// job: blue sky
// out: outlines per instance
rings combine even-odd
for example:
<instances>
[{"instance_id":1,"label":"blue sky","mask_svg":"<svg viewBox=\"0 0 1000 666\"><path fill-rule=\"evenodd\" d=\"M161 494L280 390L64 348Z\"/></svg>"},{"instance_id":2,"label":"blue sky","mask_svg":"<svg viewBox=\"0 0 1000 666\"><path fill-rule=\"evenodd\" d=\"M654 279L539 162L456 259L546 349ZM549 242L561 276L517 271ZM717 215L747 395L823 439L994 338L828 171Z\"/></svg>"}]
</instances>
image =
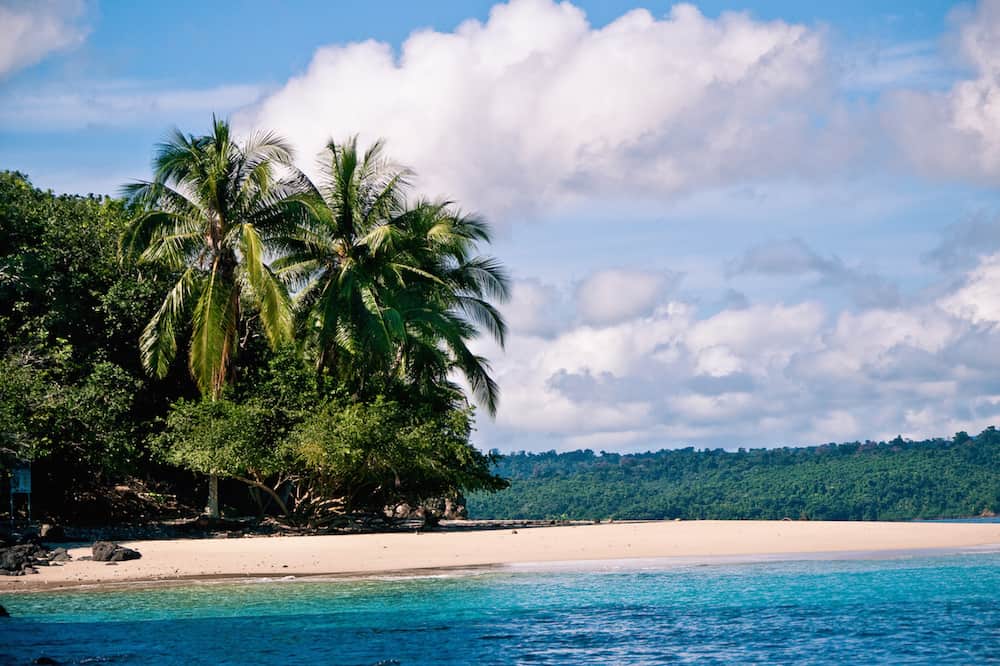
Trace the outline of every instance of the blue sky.
<instances>
[{"instance_id":1,"label":"blue sky","mask_svg":"<svg viewBox=\"0 0 1000 666\"><path fill-rule=\"evenodd\" d=\"M505 397L496 421L481 419L478 442L505 450L589 447L628 450L688 445L757 446L903 436L924 437L978 429L1000 420L999 365L986 351L999 340L1000 298L990 286L1000 275L997 181L1000 168L1000 2L705 2L692 4L529 0L497 2L200 2L0 1L0 152L3 167L27 172L37 185L61 191L114 193L125 180L146 177L153 145L173 124L193 133L205 129L213 112L231 117L237 128L272 127L292 140L306 169L321 142L358 133L363 142L382 135L397 159L416 168L422 193L448 196L487 215L499 230L493 251L509 264L515 279L514 299L505 307L513 329L508 349L481 348L493 361Z\"/></svg>"}]
</instances>

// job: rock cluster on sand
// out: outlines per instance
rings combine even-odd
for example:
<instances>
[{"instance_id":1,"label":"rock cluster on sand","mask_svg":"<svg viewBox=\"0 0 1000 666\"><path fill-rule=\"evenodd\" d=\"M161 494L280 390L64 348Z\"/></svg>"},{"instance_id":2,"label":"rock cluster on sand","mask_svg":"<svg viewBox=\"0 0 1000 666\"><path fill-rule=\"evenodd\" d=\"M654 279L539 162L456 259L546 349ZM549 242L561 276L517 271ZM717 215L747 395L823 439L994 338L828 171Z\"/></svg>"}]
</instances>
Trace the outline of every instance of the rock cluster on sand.
<instances>
[{"instance_id":1,"label":"rock cluster on sand","mask_svg":"<svg viewBox=\"0 0 1000 666\"><path fill-rule=\"evenodd\" d=\"M94 543L92 547L93 561L110 562L116 562L139 559L141 555L138 551L125 547L113 542L99 541Z\"/></svg>"},{"instance_id":2,"label":"rock cluster on sand","mask_svg":"<svg viewBox=\"0 0 1000 666\"><path fill-rule=\"evenodd\" d=\"M37 573L37 566L48 566L52 563L61 563L72 559L64 547L49 551L39 543L29 542L21 544L0 548L0 575L14 576Z\"/></svg>"},{"instance_id":3,"label":"rock cluster on sand","mask_svg":"<svg viewBox=\"0 0 1000 666\"><path fill-rule=\"evenodd\" d=\"M415 506L408 503L401 503L394 506L387 506L384 511L388 516L397 519L422 519L431 524L435 524L440 520L462 520L468 518L465 497L459 493L425 500Z\"/></svg>"}]
</instances>

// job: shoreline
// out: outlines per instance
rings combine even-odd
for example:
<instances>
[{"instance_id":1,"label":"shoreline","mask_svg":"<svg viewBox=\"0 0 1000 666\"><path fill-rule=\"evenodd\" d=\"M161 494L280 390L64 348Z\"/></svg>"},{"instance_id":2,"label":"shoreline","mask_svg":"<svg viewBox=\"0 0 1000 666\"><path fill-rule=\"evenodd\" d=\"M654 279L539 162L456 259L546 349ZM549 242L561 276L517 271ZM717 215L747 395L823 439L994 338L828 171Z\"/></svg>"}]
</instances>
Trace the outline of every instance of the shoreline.
<instances>
[{"instance_id":1,"label":"shoreline","mask_svg":"<svg viewBox=\"0 0 1000 666\"><path fill-rule=\"evenodd\" d=\"M67 592L91 592L153 590L192 586L304 583L388 582L393 581L468 577L499 573L524 574L533 573L604 573L660 571L693 567L744 565L791 562L834 562L895 560L1000 553L1000 543L982 547L901 549L897 550L836 551L808 553L771 553L730 556L668 556L656 558L625 558L601 560L532 561L485 565L419 568L366 572L329 572L279 576L234 573L224 574L197 574L165 578L129 578L83 582L46 581L16 589L6 589L0 586L0 594L37 594Z\"/></svg>"},{"instance_id":2,"label":"shoreline","mask_svg":"<svg viewBox=\"0 0 1000 666\"><path fill-rule=\"evenodd\" d=\"M191 539L121 542L142 552L142 559L111 564L79 560L90 548L70 548L73 560L61 566L42 567L35 575L0 578L0 593L115 589L229 582L266 582L375 579L503 571L633 568L643 562L663 566L804 559L825 560L946 554L1000 548L1000 524L758 521L652 521L488 530L360 534L229 539Z\"/></svg>"}]
</instances>

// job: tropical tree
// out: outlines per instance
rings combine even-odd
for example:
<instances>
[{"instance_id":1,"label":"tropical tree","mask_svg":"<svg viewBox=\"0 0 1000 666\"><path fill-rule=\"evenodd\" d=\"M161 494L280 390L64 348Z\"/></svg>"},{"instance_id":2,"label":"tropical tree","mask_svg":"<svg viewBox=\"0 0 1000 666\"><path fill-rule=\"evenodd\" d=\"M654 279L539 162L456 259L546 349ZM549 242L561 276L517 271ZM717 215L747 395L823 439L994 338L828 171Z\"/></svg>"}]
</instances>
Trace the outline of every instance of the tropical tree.
<instances>
[{"instance_id":1,"label":"tropical tree","mask_svg":"<svg viewBox=\"0 0 1000 666\"><path fill-rule=\"evenodd\" d=\"M478 244L491 241L491 228L480 218L462 213L448 202L407 201L411 172L385 159L383 142L376 142L360 155L355 137L342 144L330 142L321 157L321 175L316 183L300 176L301 202L309 209L309 222L282 240L284 253L272 266L297 292L300 330L315 353L317 370L331 374L368 396L393 382L429 392L446 388L456 399L462 392L448 380L453 369L463 373L478 402L494 414L499 392L486 360L472 352L467 344L484 330L502 345L507 328L494 304L509 298L509 280L498 260L477 254Z\"/></svg>"},{"instance_id":2,"label":"tropical tree","mask_svg":"<svg viewBox=\"0 0 1000 666\"><path fill-rule=\"evenodd\" d=\"M247 332L251 311L272 346L293 337L290 295L266 263L269 242L275 237L286 236L300 206L294 196L296 183L281 174L284 167L290 170L292 153L285 141L271 133L254 133L242 143L235 140L227 121L213 118L212 132L203 136L186 135L177 130L155 151L153 181L130 184L124 189L130 201L141 209L121 239L121 252L138 257L139 262L162 264L180 276L146 327L140 341L142 362L147 372L160 377L167 375L175 357L182 331L189 326L188 368L204 398L216 401L231 380L241 332ZM210 476L209 513L218 516L217 477Z\"/></svg>"},{"instance_id":3,"label":"tropical tree","mask_svg":"<svg viewBox=\"0 0 1000 666\"><path fill-rule=\"evenodd\" d=\"M462 491L497 491L507 487L508 483L490 471L499 458L495 453L483 454L469 443L473 420L471 407L444 409L432 404L413 405L378 397L372 401L330 401L306 417L289 439L287 448L304 469L303 482L298 489L297 510L320 524L342 513L381 513L383 508L405 502L415 506L430 498L454 495Z\"/></svg>"}]
</instances>

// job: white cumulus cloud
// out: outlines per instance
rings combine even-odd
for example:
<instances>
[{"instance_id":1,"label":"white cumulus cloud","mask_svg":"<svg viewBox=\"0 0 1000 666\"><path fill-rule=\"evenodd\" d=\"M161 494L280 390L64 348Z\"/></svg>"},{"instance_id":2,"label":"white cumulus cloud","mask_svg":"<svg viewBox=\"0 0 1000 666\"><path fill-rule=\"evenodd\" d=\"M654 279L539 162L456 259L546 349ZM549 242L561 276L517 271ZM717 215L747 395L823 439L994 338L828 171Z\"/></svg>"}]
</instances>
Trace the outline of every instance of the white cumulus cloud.
<instances>
[{"instance_id":1,"label":"white cumulus cloud","mask_svg":"<svg viewBox=\"0 0 1000 666\"><path fill-rule=\"evenodd\" d=\"M453 32L420 31L409 36L398 53L385 43L371 41L320 48L306 71L237 119L241 126L279 127L299 148L306 163L327 140L359 133L364 140L386 137L392 156L417 170L425 193L454 197L465 205L490 213L558 205L585 197L667 196L696 188L791 174L840 158L848 141L827 142L824 150L802 150L826 139L813 120L824 99L825 62L822 35L803 26L776 21L762 22L742 13L725 13L716 19L704 17L693 5L678 4L661 18L639 8L600 28L591 27L583 11L569 3L549 0L516 0L493 7L487 22L466 21Z\"/></svg>"},{"instance_id":2,"label":"white cumulus cloud","mask_svg":"<svg viewBox=\"0 0 1000 666\"><path fill-rule=\"evenodd\" d=\"M961 286L942 300L943 308L956 316L962 317L978 323L1000 324L1000 273L1000 253L984 257L979 264L967 274Z\"/></svg>"},{"instance_id":3,"label":"white cumulus cloud","mask_svg":"<svg viewBox=\"0 0 1000 666\"><path fill-rule=\"evenodd\" d=\"M667 271L659 272L628 269L609 269L596 272L581 282L577 289L577 311L585 322L606 324L631 318L651 312L656 305L664 300L665 295L679 280L679 275Z\"/></svg>"},{"instance_id":4,"label":"white cumulus cloud","mask_svg":"<svg viewBox=\"0 0 1000 666\"><path fill-rule=\"evenodd\" d=\"M995 183L1000 174L1000 0L981 0L974 10L965 10L955 15L957 30L954 36L958 55L973 70L972 78L961 79L944 92L912 90L887 95L884 108L884 125L897 143L904 157L920 170L929 175L971 179L975 181Z\"/></svg>"},{"instance_id":5,"label":"white cumulus cloud","mask_svg":"<svg viewBox=\"0 0 1000 666\"><path fill-rule=\"evenodd\" d=\"M512 333L520 335L533 335L548 336L565 327L572 315L560 290L554 286L535 279L514 280L510 301L501 306L502 312Z\"/></svg>"}]
</instances>

